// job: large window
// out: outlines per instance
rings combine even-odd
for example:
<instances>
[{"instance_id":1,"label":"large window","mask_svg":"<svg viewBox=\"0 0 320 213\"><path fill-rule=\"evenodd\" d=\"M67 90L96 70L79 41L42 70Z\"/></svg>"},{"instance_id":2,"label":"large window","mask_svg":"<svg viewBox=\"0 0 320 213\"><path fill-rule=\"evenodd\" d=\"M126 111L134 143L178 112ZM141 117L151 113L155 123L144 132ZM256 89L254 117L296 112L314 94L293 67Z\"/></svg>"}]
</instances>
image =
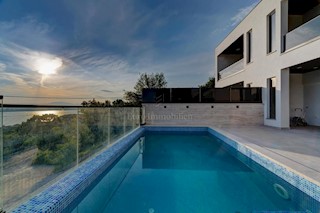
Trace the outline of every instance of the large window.
<instances>
[{"instance_id":1,"label":"large window","mask_svg":"<svg viewBox=\"0 0 320 213\"><path fill-rule=\"evenodd\" d=\"M247 39L247 63L253 62L252 61L252 31L251 29L248 33L247 31L247 37L246 35Z\"/></svg>"},{"instance_id":2,"label":"large window","mask_svg":"<svg viewBox=\"0 0 320 213\"><path fill-rule=\"evenodd\" d=\"M276 41L275 22L276 24L275 14L276 14L274 10L273 12L268 15L267 18L267 49L267 53L270 53L276 50Z\"/></svg>"}]
</instances>

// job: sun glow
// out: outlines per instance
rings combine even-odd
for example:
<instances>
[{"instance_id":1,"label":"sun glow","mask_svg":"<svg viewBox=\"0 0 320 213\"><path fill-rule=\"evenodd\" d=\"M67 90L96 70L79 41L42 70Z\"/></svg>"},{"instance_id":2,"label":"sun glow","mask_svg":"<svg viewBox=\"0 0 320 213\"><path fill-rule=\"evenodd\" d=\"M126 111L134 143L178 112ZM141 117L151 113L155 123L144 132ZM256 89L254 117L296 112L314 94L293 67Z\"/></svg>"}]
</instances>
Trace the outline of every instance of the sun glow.
<instances>
[{"instance_id":1,"label":"sun glow","mask_svg":"<svg viewBox=\"0 0 320 213\"><path fill-rule=\"evenodd\" d=\"M40 58L36 60L35 65L36 71L37 71L41 74L45 76L52 75L50 74L55 74L59 68L63 65L62 59L56 57L56 58L51 59L47 58Z\"/></svg>"}]
</instances>

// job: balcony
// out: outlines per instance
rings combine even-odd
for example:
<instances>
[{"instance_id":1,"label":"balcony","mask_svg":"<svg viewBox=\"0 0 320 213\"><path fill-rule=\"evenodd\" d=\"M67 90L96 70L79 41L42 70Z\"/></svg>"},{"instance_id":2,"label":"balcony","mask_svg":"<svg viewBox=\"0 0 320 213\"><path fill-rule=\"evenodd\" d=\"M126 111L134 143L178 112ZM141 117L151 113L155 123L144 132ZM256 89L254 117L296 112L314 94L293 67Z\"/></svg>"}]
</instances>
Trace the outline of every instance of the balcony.
<instances>
[{"instance_id":1,"label":"balcony","mask_svg":"<svg viewBox=\"0 0 320 213\"><path fill-rule=\"evenodd\" d=\"M219 72L219 79L222 79L227 77L240 71L244 69L244 59L242 59L238 61L224 69Z\"/></svg>"},{"instance_id":2,"label":"balcony","mask_svg":"<svg viewBox=\"0 0 320 213\"><path fill-rule=\"evenodd\" d=\"M295 29L286 34L284 38L284 49L285 51L295 47L313 39L319 36L320 36L320 16L318 16L314 18Z\"/></svg>"},{"instance_id":3,"label":"balcony","mask_svg":"<svg viewBox=\"0 0 320 213\"><path fill-rule=\"evenodd\" d=\"M217 62L218 80L219 80L230 75L235 73L243 69L244 57L244 36L242 35L229 46L220 54L219 54L217 58Z\"/></svg>"}]
</instances>

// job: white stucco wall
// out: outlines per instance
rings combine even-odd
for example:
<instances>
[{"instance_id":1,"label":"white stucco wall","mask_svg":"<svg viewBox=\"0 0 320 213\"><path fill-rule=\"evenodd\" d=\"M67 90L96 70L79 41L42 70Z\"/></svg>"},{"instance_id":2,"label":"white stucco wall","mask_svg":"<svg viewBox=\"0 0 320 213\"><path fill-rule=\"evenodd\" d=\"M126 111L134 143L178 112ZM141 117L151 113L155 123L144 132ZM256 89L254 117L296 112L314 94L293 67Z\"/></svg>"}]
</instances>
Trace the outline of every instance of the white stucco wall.
<instances>
[{"instance_id":1,"label":"white stucco wall","mask_svg":"<svg viewBox=\"0 0 320 213\"><path fill-rule=\"evenodd\" d=\"M219 80L216 79L216 87L225 87L244 80L244 86L251 82L253 87L263 87L264 117L264 124L277 127L285 128L289 128L290 104L289 91L281 91L285 89L289 90L289 74L287 68L299 64L315 59L320 57L320 52L315 50L320 50L320 36L294 48L282 53L282 38L287 32L287 0L262 0L253 10L223 41L215 50L215 54L216 58L220 54L231 44L242 35L246 35L248 31L252 30L252 62L248 64L244 61L244 67L243 71L229 77ZM276 107L276 120L267 119L268 104L267 89L267 78L276 77L277 81L276 90L277 88ZM276 50L271 53L267 54L267 16L273 11L275 11L276 17ZM245 37L244 42L244 53L246 57L247 40ZM217 64L214 71L217 77Z\"/></svg>"},{"instance_id":2,"label":"white stucco wall","mask_svg":"<svg viewBox=\"0 0 320 213\"><path fill-rule=\"evenodd\" d=\"M294 109L304 109L304 94L303 79L303 75L301 74L291 74L290 77L290 117L299 116L299 110L294 111L296 110Z\"/></svg>"},{"instance_id":3,"label":"white stucco wall","mask_svg":"<svg viewBox=\"0 0 320 213\"><path fill-rule=\"evenodd\" d=\"M310 125L320 126L320 70L317 71L308 73L307 73L303 75L304 98L304 102L305 116L307 123Z\"/></svg>"}]
</instances>

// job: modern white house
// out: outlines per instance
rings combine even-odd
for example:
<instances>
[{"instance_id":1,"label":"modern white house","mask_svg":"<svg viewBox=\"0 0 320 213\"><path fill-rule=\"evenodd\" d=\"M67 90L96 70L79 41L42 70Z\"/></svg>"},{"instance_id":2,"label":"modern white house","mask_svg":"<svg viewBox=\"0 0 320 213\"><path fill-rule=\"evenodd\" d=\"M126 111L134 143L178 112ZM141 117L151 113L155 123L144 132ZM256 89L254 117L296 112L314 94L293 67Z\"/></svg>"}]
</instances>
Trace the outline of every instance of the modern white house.
<instances>
[{"instance_id":1,"label":"modern white house","mask_svg":"<svg viewBox=\"0 0 320 213\"><path fill-rule=\"evenodd\" d=\"M283 128L290 128L290 117L299 116L305 116L306 121L311 125L320 126L320 0L262 0L226 38L219 44L215 50L215 54L216 64L215 68L216 84L216 88L229 87L263 87L264 121L265 125Z\"/></svg>"}]
</instances>

